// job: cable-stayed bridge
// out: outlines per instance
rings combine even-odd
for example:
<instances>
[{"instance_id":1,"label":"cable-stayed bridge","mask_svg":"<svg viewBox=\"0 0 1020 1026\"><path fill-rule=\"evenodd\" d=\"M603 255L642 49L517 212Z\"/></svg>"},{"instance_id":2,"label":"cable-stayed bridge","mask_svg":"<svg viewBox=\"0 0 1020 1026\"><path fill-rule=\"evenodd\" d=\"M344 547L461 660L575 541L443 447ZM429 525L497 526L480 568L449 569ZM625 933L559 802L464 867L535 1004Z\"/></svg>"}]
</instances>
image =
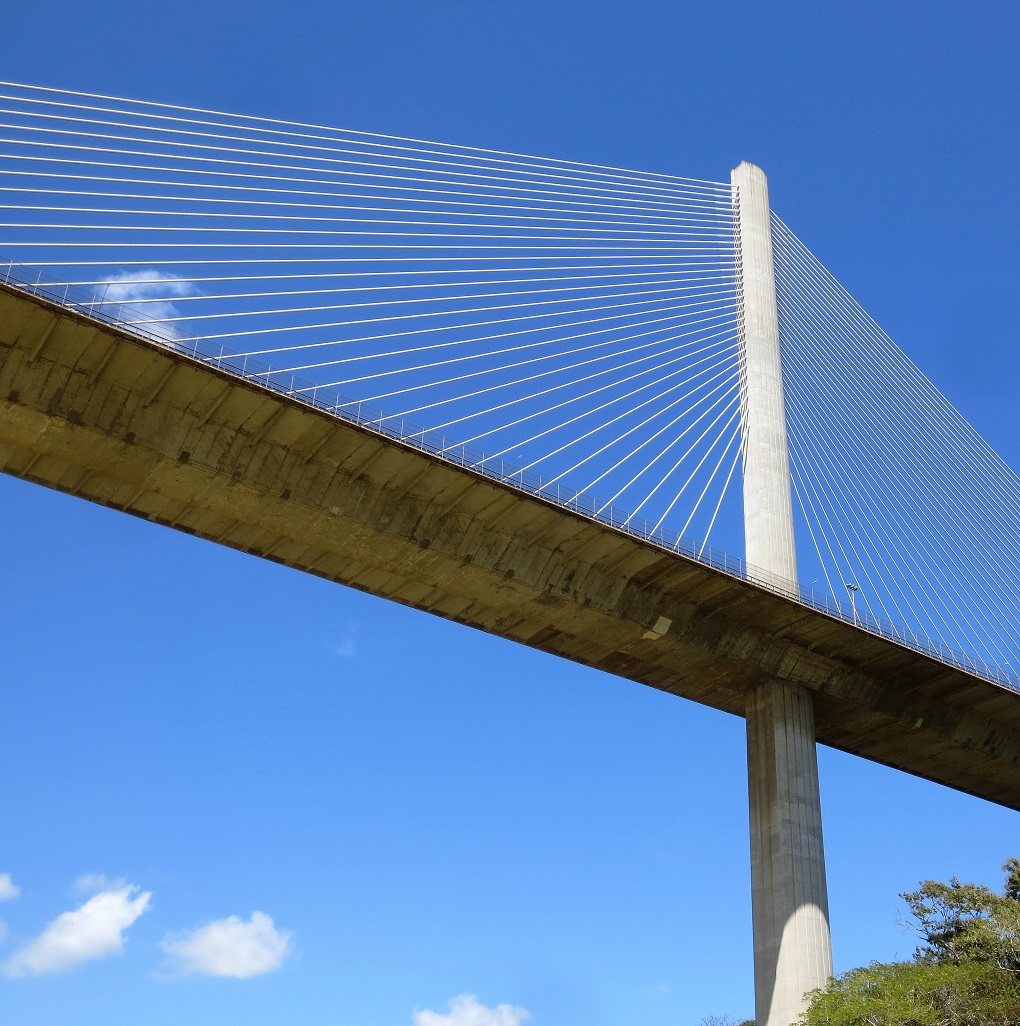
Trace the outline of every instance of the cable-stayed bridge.
<instances>
[{"instance_id":1,"label":"cable-stayed bridge","mask_svg":"<svg viewBox=\"0 0 1020 1026\"><path fill-rule=\"evenodd\" d=\"M712 182L0 83L0 466L8 472L748 717L758 1022L793 1022L807 990L831 974L814 741L819 741L1020 808L1017 477L773 213L759 169L742 164L727 182Z\"/></svg>"}]
</instances>

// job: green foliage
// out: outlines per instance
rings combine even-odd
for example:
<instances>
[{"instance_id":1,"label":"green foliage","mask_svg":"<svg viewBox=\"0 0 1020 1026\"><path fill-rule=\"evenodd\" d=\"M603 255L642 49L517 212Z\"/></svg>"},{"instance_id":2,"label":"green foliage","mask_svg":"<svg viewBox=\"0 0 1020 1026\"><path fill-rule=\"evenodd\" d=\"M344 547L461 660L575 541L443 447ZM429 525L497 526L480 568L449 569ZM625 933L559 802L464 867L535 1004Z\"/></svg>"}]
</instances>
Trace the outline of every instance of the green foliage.
<instances>
[{"instance_id":1,"label":"green foliage","mask_svg":"<svg viewBox=\"0 0 1020 1026\"><path fill-rule=\"evenodd\" d=\"M816 994L801 1023L808 1026L1020 1026L1020 860L1010 858L1003 867L1006 874L1005 889L999 895L988 888L952 879L948 882L924 881L917 891L902 894L917 921L921 942L912 961L886 964L877 963L845 973Z\"/></svg>"},{"instance_id":2,"label":"green foliage","mask_svg":"<svg viewBox=\"0 0 1020 1026\"><path fill-rule=\"evenodd\" d=\"M922 962L876 964L847 972L817 996L803 1020L805 1026L967 1026L1011 1026L1020 1022L1020 986L1014 975L984 964L934 964Z\"/></svg>"},{"instance_id":3,"label":"green foliage","mask_svg":"<svg viewBox=\"0 0 1020 1026\"><path fill-rule=\"evenodd\" d=\"M962 883L954 877L948 884L934 881L924 881L919 890L902 895L919 924L922 943L915 956L915 960L931 964L946 963L958 964L994 962L1003 970L1020 971L1020 954L1017 949L1017 928L1020 923L1020 861L1011 858L1003 867L1006 872L1006 884L1002 896L983 886Z\"/></svg>"}]
</instances>

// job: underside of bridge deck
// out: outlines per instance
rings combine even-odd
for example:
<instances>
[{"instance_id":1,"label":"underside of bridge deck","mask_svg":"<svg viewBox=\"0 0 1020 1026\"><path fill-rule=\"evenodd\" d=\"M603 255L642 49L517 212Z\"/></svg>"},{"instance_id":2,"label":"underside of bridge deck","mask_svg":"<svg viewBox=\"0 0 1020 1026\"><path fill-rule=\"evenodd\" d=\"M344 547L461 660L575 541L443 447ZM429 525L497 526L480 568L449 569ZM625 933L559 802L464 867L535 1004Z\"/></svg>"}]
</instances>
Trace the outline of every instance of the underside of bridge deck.
<instances>
[{"instance_id":1,"label":"underside of bridge deck","mask_svg":"<svg viewBox=\"0 0 1020 1026\"><path fill-rule=\"evenodd\" d=\"M0 468L7 473L438 615L738 715L744 715L747 695L766 679L802 684L813 691L818 741L1020 810L1020 695L725 574L165 348L12 288L0 286Z\"/></svg>"}]
</instances>

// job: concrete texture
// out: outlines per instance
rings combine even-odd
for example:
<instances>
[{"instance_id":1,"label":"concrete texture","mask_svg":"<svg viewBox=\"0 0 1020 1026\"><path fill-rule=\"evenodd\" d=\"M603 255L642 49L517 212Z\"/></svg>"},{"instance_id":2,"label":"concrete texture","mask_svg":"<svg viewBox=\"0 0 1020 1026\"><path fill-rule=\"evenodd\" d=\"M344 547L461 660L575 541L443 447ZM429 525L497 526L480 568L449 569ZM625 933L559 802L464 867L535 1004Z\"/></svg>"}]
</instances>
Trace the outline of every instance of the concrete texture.
<instances>
[{"instance_id":1,"label":"concrete texture","mask_svg":"<svg viewBox=\"0 0 1020 1026\"><path fill-rule=\"evenodd\" d=\"M833 973L811 692L802 686L773 681L759 686L748 699L747 716L756 1021L764 1026L786 1026L796 1022L806 1006L803 995L825 984Z\"/></svg>"},{"instance_id":2,"label":"concrete texture","mask_svg":"<svg viewBox=\"0 0 1020 1026\"><path fill-rule=\"evenodd\" d=\"M804 994L825 985L833 972L816 753L813 696L806 686L773 680L764 682L747 697L747 728L756 1015L758 1026L791 1026L805 1009ZM744 161L731 175L735 205L738 311L741 376L741 419L744 447L743 477L746 559L775 577L796 584L797 568L767 180L761 169Z\"/></svg>"},{"instance_id":3,"label":"concrete texture","mask_svg":"<svg viewBox=\"0 0 1020 1026\"><path fill-rule=\"evenodd\" d=\"M743 717L749 695L768 679L800 685L813 692L818 741L1012 807L1020 809L1020 696L796 603L433 457L38 298L0 285L0 468L7 473L552 653Z\"/></svg>"},{"instance_id":4,"label":"concrete texture","mask_svg":"<svg viewBox=\"0 0 1020 1026\"><path fill-rule=\"evenodd\" d=\"M781 364L767 179L759 167L743 161L731 174L736 216L738 291L738 322L741 364L741 420L744 448L743 492L744 496L746 561L792 583L798 581Z\"/></svg>"}]
</instances>

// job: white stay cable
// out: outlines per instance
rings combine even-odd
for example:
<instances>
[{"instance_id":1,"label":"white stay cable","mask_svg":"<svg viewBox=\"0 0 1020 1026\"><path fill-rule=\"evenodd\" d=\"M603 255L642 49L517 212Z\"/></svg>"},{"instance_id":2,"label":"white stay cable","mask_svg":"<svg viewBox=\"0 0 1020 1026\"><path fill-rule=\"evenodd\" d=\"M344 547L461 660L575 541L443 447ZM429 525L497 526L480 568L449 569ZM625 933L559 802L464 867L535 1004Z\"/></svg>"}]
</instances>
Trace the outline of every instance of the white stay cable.
<instances>
[{"instance_id":1,"label":"white stay cable","mask_svg":"<svg viewBox=\"0 0 1020 1026\"><path fill-rule=\"evenodd\" d=\"M737 465L744 453L741 427L739 423L734 435L741 439L734 452L734 458L731 464L709 523L704 533L702 544L698 551L699 559L703 556L708 544L711 534L724 500L728 492L730 483Z\"/></svg>"},{"instance_id":2,"label":"white stay cable","mask_svg":"<svg viewBox=\"0 0 1020 1026\"><path fill-rule=\"evenodd\" d=\"M65 90L0 81L1 87L35 91L41 93L96 99L139 107L147 107L184 113L230 118L260 125L284 126L288 129L296 128L331 132L342 131L346 134L373 140L385 140L386 145L392 142L411 144L415 146L433 146L442 145L443 149L483 155L487 157L508 158L518 160L547 162L551 160L572 167L624 173L630 175L647 176L689 186L703 185L712 191L728 193L730 187L724 183L646 173L572 161L557 161L553 158L539 157L504 151L452 144L439 144L412 138L351 130L340 130L325 126L182 106L79 91ZM163 120L172 120L166 115L138 114L142 117L157 117ZM267 129L277 134L296 135L301 133L282 132L275 129Z\"/></svg>"},{"instance_id":3,"label":"white stay cable","mask_svg":"<svg viewBox=\"0 0 1020 1026\"><path fill-rule=\"evenodd\" d=\"M791 310L806 321L811 338L846 338L849 353L861 360L850 379L837 364L827 361L828 349L813 343L799 360L815 382L805 394L805 416L838 409L855 424L874 415L883 447L873 450L846 447L840 432L824 429L812 433L811 449L822 452L834 444L848 467L855 466L850 479L856 502L851 504L838 472L826 474L843 510L841 519L859 509L872 509L868 535L883 548L882 536L903 549L883 560L885 587L898 591L901 578L911 591L914 566L926 566L925 598L908 603L914 613L929 621L933 612L948 628L947 617L956 625L952 631L955 648L969 648L960 638L978 639L994 662L1016 664L1016 637L999 596L992 596L985 581L1007 574L1016 595L1016 524L1008 529L1013 544L1006 544L1001 525L993 531L985 508L979 517L959 500L975 487L966 483L980 477L979 487L988 487L989 478L959 464L960 454L951 448L934 449L938 422L944 424L946 401L938 394L933 407L902 406L902 399L913 404L912 396L934 392L929 383L853 303L848 301L797 240L787 237L781 225L777 232L777 274ZM884 510L904 511L921 502L923 520L910 527L896 528ZM973 558L983 559L989 543L1003 555L975 581ZM904 461L902 447L885 448L892 428L894 438L916 438L915 448ZM951 498L946 490L949 479L937 468L957 464L960 472L952 471L959 493ZM971 448L987 449L970 427L956 433ZM841 397L851 379L868 390ZM974 537L968 560L958 541ZM872 489L881 486L885 492L868 499ZM960 420L954 410L949 423ZM919 473L931 465L932 474ZM890 381L900 386L891 393ZM795 390L789 397L796 407ZM888 535L892 528L899 541Z\"/></svg>"},{"instance_id":4,"label":"white stay cable","mask_svg":"<svg viewBox=\"0 0 1020 1026\"><path fill-rule=\"evenodd\" d=\"M468 339L463 341L473 342L529 332L563 328L584 324L624 320L650 312L658 313L686 308L687 303L651 309L654 304L669 303L668 298L634 303L623 303L610 306L594 307L572 310L569 315L599 311L601 316L582 320L550 325L548 312L457 324L456 329L486 328L495 325L541 320L545 323L529 328L521 328L511 332ZM333 346L349 346L356 343L392 338L416 336L449 330L449 326L440 324L422 328L357 337L271 348L240 353L234 355L251 357ZM702 309L698 313L723 317L732 316L732 304L725 303ZM203 335L203 340L249 334L278 334L291 329L283 328L248 333L242 332L225 335ZM350 327L355 324L383 322L389 318L380 318L336 323L337 327ZM601 315L601 310L626 309L631 312ZM321 328L329 324L303 326Z\"/></svg>"},{"instance_id":5,"label":"white stay cable","mask_svg":"<svg viewBox=\"0 0 1020 1026\"><path fill-rule=\"evenodd\" d=\"M465 444L471 444L480 439L541 416L545 416L555 410L572 405L651 373L659 373L666 368L681 362L686 364L674 374L688 373L695 367L709 365L690 377L695 378L701 374L707 373L728 362L724 350L722 358L717 352L702 360L689 364L684 363L693 354L687 354L620 379L615 379L579 396L573 396L550 407L537 409L513 421L486 430L466 440ZM514 448L519 448L523 445L592 415L610 406L623 401L626 396L616 396L608 402L594 409L588 409L582 413L541 432L530 439L507 448L501 452L493 454L491 458L495 458ZM461 419L466 420L485 415L510 405L514 406L531 401L544 394L574 385L574 380L517 400ZM664 378L660 377L643 385L627 395L631 395L661 383ZM599 424L589 435L606 429L607 424ZM560 449L557 453L581 440L573 439ZM611 368L599 374L609 373L620 368ZM521 468L525 471L540 460ZM634 361L622 366L627 367L642 361ZM633 410L626 410L625 415L630 414ZM539 458L545 459L553 453Z\"/></svg>"},{"instance_id":6,"label":"white stay cable","mask_svg":"<svg viewBox=\"0 0 1020 1026\"><path fill-rule=\"evenodd\" d=\"M713 439L698 462L688 476L652 529L653 533L658 531L664 521L672 511L688 487L695 478L719 441L724 437L731 424L737 422L733 437L739 434L740 428L739 421L740 409L738 400L734 399L731 404L732 414ZM685 456L681 458L652 490L646 499L641 503L628 520L632 519L640 510L665 484L671 475L693 450L693 446ZM694 444L700 443L708 432L726 412L725 408ZM697 509L697 502L694 511L688 519L680 533L685 533ZM719 461L720 466L725 454L725 450Z\"/></svg>"},{"instance_id":7,"label":"white stay cable","mask_svg":"<svg viewBox=\"0 0 1020 1026\"><path fill-rule=\"evenodd\" d=\"M874 368L883 368L881 380L883 386L880 407L883 428L881 437L888 435L890 419L908 437L914 436L919 444L912 459L887 468L894 473L888 483L895 490L901 488L904 478L914 482L915 490L903 496L905 510L913 503L927 499L931 502L926 511L929 526L942 525L946 527L948 544L941 556L951 562L960 560L958 538L974 536L972 555L985 551L988 542L1001 547L1003 540L982 533L989 524L987 518L961 518L962 507L958 497L951 499L945 489L946 457L952 465L958 460L951 449L934 450L931 442L937 435L938 424L930 419L930 411L916 406L901 417L899 403L890 402L885 385L889 378L882 355L862 350L861 370L867 370L869 376ZM1020 584L1017 574L1016 527L1014 521L1012 541L992 570L1008 572L1015 585ZM988 478L976 473L972 465L960 466L955 486L963 494L972 489L976 478ZM836 383L836 394L841 393L842 370L834 365L828 372L828 379ZM937 476L925 478L919 475L932 459L940 462ZM911 383L899 377L902 386L896 397L911 396ZM825 323L841 325L840 315L829 313ZM855 397L849 404L859 418L859 399ZM852 329L846 336L851 342L862 337ZM988 610L993 616L997 615L998 602ZM827 351L814 349L815 360ZM867 379L858 370L857 376L863 385ZM879 469L886 473L884 464ZM902 448L897 445L896 455ZM937 541L937 534L930 537Z\"/></svg>"},{"instance_id":8,"label":"white stay cable","mask_svg":"<svg viewBox=\"0 0 1020 1026\"><path fill-rule=\"evenodd\" d=\"M726 362L720 371L704 380L681 398L688 399L702 389L722 379L722 381L697 401L692 403L651 435L643 440L631 451L627 452L613 464L588 483L583 491L587 493L612 475L624 464L691 415L702 402L719 395L720 391L725 390L718 400L679 433L669 445L676 444L684 437L709 413L722 401L736 393L738 374L735 364L732 360ZM669 446L663 449L602 508L610 506L618 498L651 466L668 450ZM591 456L582 460L567 473L572 472L610 448L611 442Z\"/></svg>"},{"instance_id":9,"label":"white stay cable","mask_svg":"<svg viewBox=\"0 0 1020 1026\"><path fill-rule=\"evenodd\" d=\"M671 385L666 389L604 421L556 449L521 467L525 471L598 434L654 403L658 402L719 365L715 364ZM546 480L546 486L556 483L565 476L575 472L583 464L637 431L681 403L688 402L685 412L689 413L707 397L703 396L694 402L689 402L690 397L726 372L722 371L696 386L663 407L654 409L650 415L621 434L616 434L596 452L585 456L582 460L553 478ZM493 458L498 458L515 449L520 449L534 441L566 426L568 421L517 443L493 454ZM650 386L644 385L581 415L574 419L600 412L612 405L639 393ZM656 384L688 373L690 367L684 366L663 376ZM732 344L734 338L731 334L724 341ZM734 347L730 345L723 352L732 352ZM710 397L715 391L705 394Z\"/></svg>"},{"instance_id":10,"label":"white stay cable","mask_svg":"<svg viewBox=\"0 0 1020 1026\"><path fill-rule=\"evenodd\" d=\"M646 196L653 199L675 201L687 190L660 191L655 185L631 182L616 183L603 179L553 174L531 168L526 170L435 159L423 156L410 158L414 163L400 164L395 161L409 159L403 155L399 157L341 146L327 147L303 147L321 151L314 154L246 148L242 146L199 143L181 139L59 128L49 124L37 125L0 122L0 128L21 132L173 147L177 150L193 150L267 157L305 162L304 166L320 171L343 173L349 165L359 169L367 167L399 172L429 173L441 181L446 176L457 176L456 184L470 184L471 180L497 184L509 190L522 191L509 183L518 182L523 185L554 186L561 189L582 188L598 193L628 196ZM245 142L265 145L265 139L172 129L169 134L209 140L224 140L233 144ZM39 113L33 115L40 120L51 119L70 124L137 129L136 125ZM0 108L0 115L26 116L23 112ZM346 154L360 158L355 160L319 154ZM394 163L383 163L379 158L387 158ZM338 165L336 170L320 165Z\"/></svg>"},{"instance_id":11,"label":"white stay cable","mask_svg":"<svg viewBox=\"0 0 1020 1026\"><path fill-rule=\"evenodd\" d=\"M453 401L461 401L548 377L614 358L619 354L610 353L562 367L558 367L521 378L517 378L458 396ZM571 387L603 375L615 372L658 357L661 353L650 353L617 366L611 366L579 378L572 378L527 396L531 400L558 390ZM441 431L457 423L479 416L488 415L505 408L520 405L521 399L517 397L482 411L473 411L469 414L430 428L433 431ZM442 403L434 403L405 410L391 416L404 417L422 412ZM469 444L476 439L465 439L463 444ZM653 372L658 368L650 368L646 373ZM614 387L619 381L614 381L609 384ZM645 349L645 344L634 349ZM683 345L674 348L683 349ZM366 401L374 402L374 398ZM627 353L635 350L623 351Z\"/></svg>"}]
</instances>

